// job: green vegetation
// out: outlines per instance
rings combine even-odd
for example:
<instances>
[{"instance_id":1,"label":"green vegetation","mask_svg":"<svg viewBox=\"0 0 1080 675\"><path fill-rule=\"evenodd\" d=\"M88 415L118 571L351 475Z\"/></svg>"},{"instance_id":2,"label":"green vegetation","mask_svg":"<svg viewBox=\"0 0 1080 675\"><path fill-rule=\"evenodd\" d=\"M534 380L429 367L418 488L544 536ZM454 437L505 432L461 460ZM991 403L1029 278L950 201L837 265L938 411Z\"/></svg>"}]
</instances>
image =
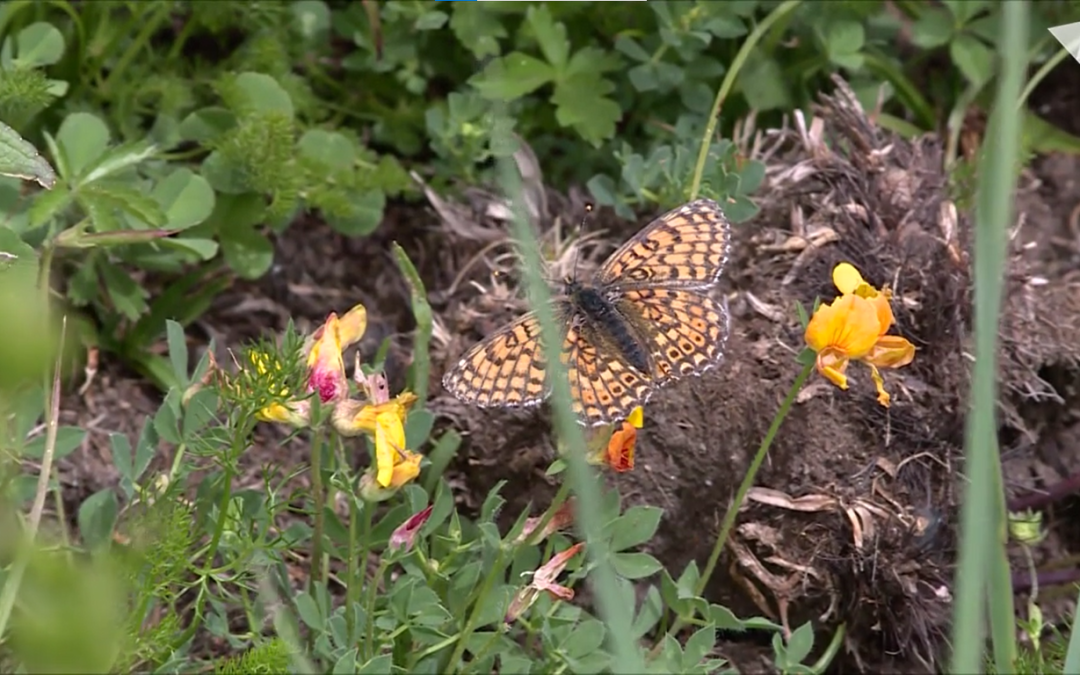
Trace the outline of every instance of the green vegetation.
<instances>
[{"instance_id":1,"label":"green vegetation","mask_svg":"<svg viewBox=\"0 0 1080 675\"><path fill-rule=\"evenodd\" d=\"M92 2L10 0L0 5L0 259L0 412L0 664L13 671L416 672L728 672L714 648L719 632L759 631L772 637L777 668L784 673L823 672L844 643L844 626L822 639L811 622L788 628L761 616L741 617L706 597L705 588L735 517L733 509L707 568L668 569L639 547L654 538L662 509L622 505L583 460L586 441L560 397L555 418L567 476L545 520L573 493L585 555L571 559L555 591L591 580L597 614L545 592L537 572L574 541L566 531L540 536L522 513L508 532L495 522L505 501L495 489L472 518L459 509L443 473L462 439L457 431L437 429L429 409L434 323L428 291L405 246L390 246L417 325L407 387L419 400L380 399L372 383L385 355L365 363L350 427L337 418L342 402L304 398L311 371L295 329L273 343L231 346L239 364L191 363L185 331L235 279L259 280L274 263L272 239L310 213L342 235L367 238L380 227L388 203L422 200L411 171L443 194L479 184L515 196L521 185L511 158L523 138L538 156L547 186L586 185L594 201L625 217L703 196L720 200L735 224L752 219L766 166L743 156L731 136L752 116L758 129L778 126L843 75L882 127L907 136L938 132L959 202L980 207L975 247L976 369L967 466L974 484L965 506L953 657L960 672L984 660L997 672L1060 672L1064 661L1080 662L1080 646L1043 638L1042 651L1017 648L994 418L994 364L1004 249L1017 165L1041 151L1080 152L1080 140L1036 117L1025 105L1036 84L1068 56L1045 28L1080 17L1080 3L707 1L620 3L454 2L193 1L159 0ZM136 439L111 435L117 485L87 496L68 514L55 462L79 449L87 431L59 424L59 397L89 348L138 372L162 391L163 402ZM274 406L305 418L296 433L311 439L311 456L264 469L261 486L239 485L242 456ZM346 455L345 437L363 435L373 458L397 429L395 419L409 448L428 457L422 472L389 487ZM964 156L960 139L965 116L987 111L995 143L978 159ZM542 295L538 248L523 218L514 219L530 287ZM415 539L402 546L410 518L429 506ZM406 472L408 453L383 467ZM986 646L979 633L989 614L992 641ZM515 598L532 607L507 618ZM995 529L977 526L992 511ZM775 426L754 463L760 466Z\"/></svg>"}]
</instances>

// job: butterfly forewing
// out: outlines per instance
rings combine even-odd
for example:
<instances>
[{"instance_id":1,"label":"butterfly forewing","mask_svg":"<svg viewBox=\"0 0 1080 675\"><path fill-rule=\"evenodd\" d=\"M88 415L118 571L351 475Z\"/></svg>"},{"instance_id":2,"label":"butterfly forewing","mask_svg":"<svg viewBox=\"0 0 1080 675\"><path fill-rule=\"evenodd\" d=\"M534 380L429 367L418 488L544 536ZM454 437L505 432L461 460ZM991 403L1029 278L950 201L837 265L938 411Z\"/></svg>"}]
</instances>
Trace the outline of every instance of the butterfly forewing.
<instances>
[{"instance_id":1,"label":"butterfly forewing","mask_svg":"<svg viewBox=\"0 0 1080 675\"><path fill-rule=\"evenodd\" d=\"M459 399L484 407L518 407L538 404L548 396L548 390L545 379L546 363L540 339L541 330L539 321L534 313L529 313L501 329L469 350L443 378L443 386Z\"/></svg>"},{"instance_id":2,"label":"butterfly forewing","mask_svg":"<svg viewBox=\"0 0 1080 675\"><path fill-rule=\"evenodd\" d=\"M609 286L632 287L683 287L700 288L712 286L717 282L729 255L730 243L730 224L717 203L709 199L699 199L668 212L653 221L616 251L597 272L594 283L599 287Z\"/></svg>"}]
</instances>

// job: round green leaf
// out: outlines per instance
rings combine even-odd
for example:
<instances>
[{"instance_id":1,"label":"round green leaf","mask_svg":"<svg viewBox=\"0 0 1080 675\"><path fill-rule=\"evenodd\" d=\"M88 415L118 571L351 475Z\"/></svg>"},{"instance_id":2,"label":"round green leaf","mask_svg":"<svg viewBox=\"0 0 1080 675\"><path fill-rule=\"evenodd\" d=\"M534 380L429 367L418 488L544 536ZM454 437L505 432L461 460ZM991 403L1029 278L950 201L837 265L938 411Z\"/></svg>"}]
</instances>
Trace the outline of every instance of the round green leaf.
<instances>
[{"instance_id":1,"label":"round green leaf","mask_svg":"<svg viewBox=\"0 0 1080 675\"><path fill-rule=\"evenodd\" d=\"M312 129L304 133L298 144L300 152L305 157L322 162L336 169L352 169L357 159L356 147L350 139L342 134L318 129Z\"/></svg>"},{"instance_id":2,"label":"round green leaf","mask_svg":"<svg viewBox=\"0 0 1080 675\"><path fill-rule=\"evenodd\" d=\"M385 194L379 190L370 190L350 196L350 201L352 208L352 213L346 216L328 216L327 221L336 231L349 236L361 236L369 234L377 228L382 219L385 206Z\"/></svg>"},{"instance_id":3,"label":"round green leaf","mask_svg":"<svg viewBox=\"0 0 1080 675\"><path fill-rule=\"evenodd\" d=\"M305 40L312 41L326 35L329 30L331 22L330 11L325 2L318 0L302 0L291 3L290 10L295 20L295 26Z\"/></svg>"},{"instance_id":4,"label":"round green leaf","mask_svg":"<svg viewBox=\"0 0 1080 675\"><path fill-rule=\"evenodd\" d=\"M250 225L231 226L226 230L221 232L220 238L222 253L227 264L240 276L247 279L257 279L268 271L273 261L273 247L270 241Z\"/></svg>"},{"instance_id":5,"label":"round green leaf","mask_svg":"<svg viewBox=\"0 0 1080 675\"><path fill-rule=\"evenodd\" d=\"M16 39L17 54L16 63L24 67L40 67L54 64L62 58L65 47L64 37L57 28L47 22L37 22L20 31Z\"/></svg>"},{"instance_id":6,"label":"round green leaf","mask_svg":"<svg viewBox=\"0 0 1080 675\"><path fill-rule=\"evenodd\" d=\"M215 151L205 158L200 168L200 172L216 192L229 195L236 195L248 192L250 187L246 173L241 167L229 162L222 153Z\"/></svg>"},{"instance_id":7,"label":"round green leaf","mask_svg":"<svg viewBox=\"0 0 1080 675\"><path fill-rule=\"evenodd\" d=\"M212 213L215 202L215 195L213 190L205 179L186 168L180 168L158 183L152 194L165 211L167 219L166 224L167 229L186 229L202 222Z\"/></svg>"},{"instance_id":8,"label":"round green leaf","mask_svg":"<svg viewBox=\"0 0 1080 675\"><path fill-rule=\"evenodd\" d=\"M91 550L109 542L118 515L118 501L115 493L110 489L106 488L92 495L83 502L79 509L77 519L79 530L84 543Z\"/></svg>"},{"instance_id":9,"label":"round green leaf","mask_svg":"<svg viewBox=\"0 0 1080 675\"><path fill-rule=\"evenodd\" d=\"M104 153L110 141L110 133L106 124L98 117L90 113L76 112L67 116L59 128L56 139L63 157L63 162L57 158L66 177L71 178L76 176Z\"/></svg>"},{"instance_id":10,"label":"round green leaf","mask_svg":"<svg viewBox=\"0 0 1080 675\"><path fill-rule=\"evenodd\" d=\"M262 112L281 112L292 118L294 114L293 104L289 95L273 77L262 73L252 72L244 72L237 76L236 83L244 92L256 110Z\"/></svg>"}]
</instances>

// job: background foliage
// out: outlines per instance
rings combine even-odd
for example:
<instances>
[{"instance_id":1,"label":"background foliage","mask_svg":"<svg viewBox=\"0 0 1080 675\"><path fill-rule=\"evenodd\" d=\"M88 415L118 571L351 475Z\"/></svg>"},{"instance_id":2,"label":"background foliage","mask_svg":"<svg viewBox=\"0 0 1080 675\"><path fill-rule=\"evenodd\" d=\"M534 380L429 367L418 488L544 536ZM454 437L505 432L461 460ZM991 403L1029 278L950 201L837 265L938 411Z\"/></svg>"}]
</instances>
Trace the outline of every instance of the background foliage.
<instances>
[{"instance_id":1,"label":"background foliage","mask_svg":"<svg viewBox=\"0 0 1080 675\"><path fill-rule=\"evenodd\" d=\"M281 670L290 655L286 641L231 633L231 614L240 610L256 625L269 620L251 596L258 584L252 569L282 575L282 560L311 534L303 529L271 536L272 516L290 507L277 477L268 476L264 493L233 492L225 481L249 430L236 420L211 421L217 400L184 401L184 392L194 381L179 331L205 311L231 275L254 280L268 272L274 255L268 234L282 232L307 211L347 236L366 237L380 224L388 200L420 199L411 170L440 191L496 182L497 163L513 152L513 134L531 143L552 187L586 184L595 200L622 213L683 202L711 117L718 121L702 179L702 194L727 199L735 222L754 216L753 196L765 167L741 157L729 139L739 121L754 115L759 128L776 125L807 106L833 73L841 72L884 126L906 134L937 130L949 143L949 162L967 167L958 139L967 112L990 109L998 76L1002 9L985 1L780 3L754 0L622 3L616 11L602 3L230 1L154 0L95 2L9 0L0 6L0 120L35 147L55 169L53 189L37 189L15 177L0 178L1 242L6 253L39 251L73 320L66 331L143 371L169 395L133 449L125 438L114 439L121 494L97 493L84 502L77 516L82 547L94 551L107 545L121 516L130 517L135 557L98 560L73 578L54 560L29 566L22 589L39 596L44 620L13 622L10 646L28 670L69 669L91 663L113 668L164 667L183 660L195 630L204 628L244 657L216 664L221 673ZM384 673L390 662L417 666L400 653L408 634L441 660L447 610L469 639L487 639L502 658L532 658L494 634L473 633L468 623L491 608L462 589L474 583L484 561L512 550L515 573L541 557L509 548L492 523L497 494L475 523L460 523L435 475L373 525L372 547L429 498L440 510L428 530L450 521L449 536L427 552L443 562L440 591L424 591L431 570L414 566L359 616L331 609L322 586L295 600L301 624L325 637L307 652L322 665ZM635 636L655 628L664 610L682 618L692 606L712 621L685 644L662 640L661 669L717 668L706 656L715 630L776 629L763 620L741 620L693 595L696 569L670 574L634 620ZM600 668L603 624L565 604L545 615L546 660L531 663L538 672ZM1046 28L1080 16L1080 2L1054 1L1032 5L1026 66L1038 79L1062 56ZM15 457L46 453L22 442L43 414L43 391L34 388L4 399L15 423L5 434ZM19 265L0 271L17 291L0 296L6 315L46 320L19 298L33 296L38 268ZM1024 152L1080 149L1080 141L1023 112ZM628 526L614 496L606 501L608 534L630 548L650 538L650 514ZM42 364L50 357L30 331L15 327L5 345L5 363ZM163 484L143 474L160 440L191 450ZM797 673L814 643L809 627L778 646L780 668ZM614 558L622 583L656 569L645 557ZM193 505L175 494L196 468L211 468ZM5 485L20 504L34 495L32 477L12 474ZM54 438L56 457L79 447L78 428ZM176 599L196 592L197 621L178 616ZM58 585L86 602L70 607L48 593ZM173 358L150 350L167 335L166 319L176 320L168 336ZM119 594L125 602L103 622L97 610ZM360 626L369 626L364 655L350 652ZM201 558L197 534L212 537L214 558ZM413 274L414 302L421 320L423 289ZM73 633L85 639L61 650L49 649ZM716 93L725 78L734 84L721 102ZM613 546L613 555L644 556Z\"/></svg>"}]
</instances>

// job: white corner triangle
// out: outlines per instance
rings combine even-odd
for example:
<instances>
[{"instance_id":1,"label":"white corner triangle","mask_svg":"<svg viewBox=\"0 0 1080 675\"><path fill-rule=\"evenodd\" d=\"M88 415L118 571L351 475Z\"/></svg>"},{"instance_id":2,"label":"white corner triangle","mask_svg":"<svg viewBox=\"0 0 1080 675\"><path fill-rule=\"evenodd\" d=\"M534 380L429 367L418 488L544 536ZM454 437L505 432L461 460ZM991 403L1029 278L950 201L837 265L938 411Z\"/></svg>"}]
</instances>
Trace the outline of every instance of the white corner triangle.
<instances>
[{"instance_id":1,"label":"white corner triangle","mask_svg":"<svg viewBox=\"0 0 1080 675\"><path fill-rule=\"evenodd\" d=\"M1073 58L1080 62L1080 22L1077 22L1048 28L1049 32L1058 40Z\"/></svg>"}]
</instances>

